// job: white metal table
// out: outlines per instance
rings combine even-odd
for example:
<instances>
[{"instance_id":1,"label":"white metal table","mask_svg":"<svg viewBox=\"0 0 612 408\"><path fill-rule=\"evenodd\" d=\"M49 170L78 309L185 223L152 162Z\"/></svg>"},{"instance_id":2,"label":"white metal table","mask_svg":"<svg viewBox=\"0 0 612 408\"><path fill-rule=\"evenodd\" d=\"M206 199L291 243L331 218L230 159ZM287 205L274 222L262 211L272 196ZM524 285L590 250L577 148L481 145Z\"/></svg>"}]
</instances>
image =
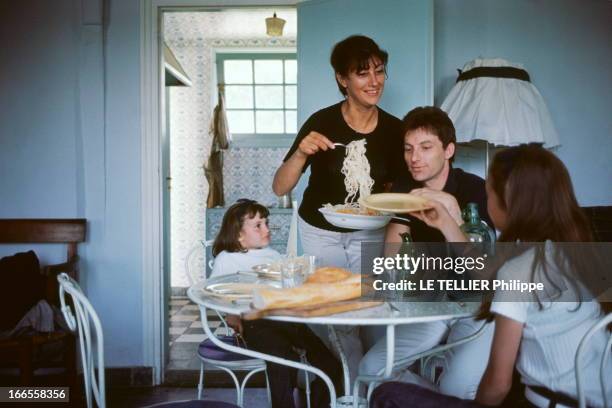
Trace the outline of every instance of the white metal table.
<instances>
[{"instance_id":1,"label":"white metal table","mask_svg":"<svg viewBox=\"0 0 612 408\"><path fill-rule=\"evenodd\" d=\"M478 310L479 302L402 302L386 303L376 307L321 317L270 316L265 319L288 322L329 325L332 342L338 349L344 373L345 396L337 400L333 383L327 374L315 367L290 360L227 344L217 339L208 323L206 309L210 309L223 313L239 315L250 310L249 302L229 301L205 291L204 287L210 284L228 282L269 283L271 281L238 274L216 277L194 285L188 289L188 297L200 307L203 329L213 343L225 350L310 372L321 377L329 388L331 405L334 408L339 404L357 407L359 383L365 381L383 381L391 377L394 364L395 342L395 326L399 325L448 320L471 316ZM386 326L386 336L387 350L385 370L381 376L358 377L351 392L347 363L339 343L335 338L334 325L382 325Z\"/></svg>"}]
</instances>

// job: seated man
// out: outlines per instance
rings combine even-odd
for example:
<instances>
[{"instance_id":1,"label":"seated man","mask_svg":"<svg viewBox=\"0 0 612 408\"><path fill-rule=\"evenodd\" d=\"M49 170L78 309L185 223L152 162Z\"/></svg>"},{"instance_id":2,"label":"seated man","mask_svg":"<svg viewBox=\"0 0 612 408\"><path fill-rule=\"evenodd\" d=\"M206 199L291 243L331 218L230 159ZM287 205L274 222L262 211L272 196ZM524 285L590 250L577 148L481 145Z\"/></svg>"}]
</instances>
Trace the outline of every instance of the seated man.
<instances>
[{"instance_id":1,"label":"seated man","mask_svg":"<svg viewBox=\"0 0 612 408\"><path fill-rule=\"evenodd\" d=\"M459 225L463 223L460 210L470 202L477 203L482 219L492 226L486 207L486 195L484 179L452 166L456 140L453 123L445 112L435 107L418 107L409 112L403 119L404 133L404 157L410 174L401 174L393 184L392 191L400 193L408 192L441 202ZM484 334L472 341L451 349L446 357L447 363L439 383L439 392L465 399L473 399L486 366L493 333L492 324L487 324ZM428 350L445 342L452 342L473 334L481 328L485 322L467 318L458 320L405 325L396 327L395 356L396 360ZM387 226L385 243L401 243L400 234L409 232L414 242L445 242L444 237L440 232L414 217L410 217L412 222L393 221ZM363 358L360 364L359 375L380 375L385 366L386 356L386 342L384 338L376 343ZM435 389L434 385L407 370L402 373L396 373L401 381L417 383ZM399 247L391 245L386 248ZM389 257L395 254L387 253Z\"/></svg>"}]
</instances>

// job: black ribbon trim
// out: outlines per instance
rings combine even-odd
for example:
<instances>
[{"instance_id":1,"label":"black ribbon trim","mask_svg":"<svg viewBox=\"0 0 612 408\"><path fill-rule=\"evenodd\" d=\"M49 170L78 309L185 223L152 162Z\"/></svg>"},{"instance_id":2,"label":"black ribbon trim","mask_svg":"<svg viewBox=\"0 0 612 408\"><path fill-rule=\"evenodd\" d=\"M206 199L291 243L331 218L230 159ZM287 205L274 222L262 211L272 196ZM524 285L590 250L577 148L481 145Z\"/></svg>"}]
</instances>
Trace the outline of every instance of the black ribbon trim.
<instances>
[{"instance_id":1,"label":"black ribbon trim","mask_svg":"<svg viewBox=\"0 0 612 408\"><path fill-rule=\"evenodd\" d=\"M530 82L529 74L525 70L512 67L476 67L462 73L459 69L459 74L456 82L468 80L481 77L506 78L524 80L522 81Z\"/></svg>"},{"instance_id":2,"label":"black ribbon trim","mask_svg":"<svg viewBox=\"0 0 612 408\"><path fill-rule=\"evenodd\" d=\"M555 392L548 389L544 387L536 386L529 386L527 387L537 394L549 400L548 408L555 408L557 404L561 404L569 407L573 407L578 408L578 401L567 395L559 392Z\"/></svg>"}]
</instances>

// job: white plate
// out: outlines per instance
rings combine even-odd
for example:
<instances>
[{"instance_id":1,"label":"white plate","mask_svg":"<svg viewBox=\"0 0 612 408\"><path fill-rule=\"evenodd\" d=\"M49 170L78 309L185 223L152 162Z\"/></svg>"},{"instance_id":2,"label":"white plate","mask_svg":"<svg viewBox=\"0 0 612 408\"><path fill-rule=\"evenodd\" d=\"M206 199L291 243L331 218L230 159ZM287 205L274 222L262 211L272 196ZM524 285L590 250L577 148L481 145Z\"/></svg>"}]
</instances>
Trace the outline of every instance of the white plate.
<instances>
[{"instance_id":1,"label":"white plate","mask_svg":"<svg viewBox=\"0 0 612 408\"><path fill-rule=\"evenodd\" d=\"M405 193L381 193L379 194L373 194L360 201L360 204L368 208L379 211L383 211L395 213L406 213L415 211L419 211L430 208L425 198L413 194Z\"/></svg>"},{"instance_id":2,"label":"white plate","mask_svg":"<svg viewBox=\"0 0 612 408\"><path fill-rule=\"evenodd\" d=\"M379 215L366 215L342 213L322 207L319 210L329 223L337 227L360 230L369 230L381 228L387 225L393 216L387 214Z\"/></svg>"},{"instance_id":3,"label":"white plate","mask_svg":"<svg viewBox=\"0 0 612 408\"><path fill-rule=\"evenodd\" d=\"M216 283L205 286L204 291L215 296L222 297L228 299L247 299L252 298L252 293L254 289L269 288L270 286L261 284L228 282L226 283Z\"/></svg>"},{"instance_id":4,"label":"white plate","mask_svg":"<svg viewBox=\"0 0 612 408\"><path fill-rule=\"evenodd\" d=\"M269 264L260 264L252 267L253 272L257 274L261 278L281 280L281 275L280 270L276 270L274 268L279 269L279 265Z\"/></svg>"}]
</instances>

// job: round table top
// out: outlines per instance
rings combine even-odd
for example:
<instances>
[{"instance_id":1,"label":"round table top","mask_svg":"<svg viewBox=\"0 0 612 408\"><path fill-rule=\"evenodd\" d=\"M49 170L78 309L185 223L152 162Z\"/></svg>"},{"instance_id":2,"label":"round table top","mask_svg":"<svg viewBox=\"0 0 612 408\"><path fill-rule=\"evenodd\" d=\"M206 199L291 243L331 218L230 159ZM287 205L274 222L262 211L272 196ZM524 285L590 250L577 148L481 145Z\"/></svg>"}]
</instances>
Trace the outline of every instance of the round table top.
<instances>
[{"instance_id":1,"label":"round table top","mask_svg":"<svg viewBox=\"0 0 612 408\"><path fill-rule=\"evenodd\" d=\"M416 323L455 319L474 315L480 306L480 302L430 301L402 301L400 302L387 302L375 307L325 316L311 317L287 316L265 316L266 319L291 322L299 322L313 324L352 325L380 325ZM249 299L232 301L206 291L206 287L213 284L234 282L278 285L278 282L262 279L246 274L234 274L212 278L196 284L189 288L188 293L189 298L199 306L225 313L239 315L252 310Z\"/></svg>"}]
</instances>

